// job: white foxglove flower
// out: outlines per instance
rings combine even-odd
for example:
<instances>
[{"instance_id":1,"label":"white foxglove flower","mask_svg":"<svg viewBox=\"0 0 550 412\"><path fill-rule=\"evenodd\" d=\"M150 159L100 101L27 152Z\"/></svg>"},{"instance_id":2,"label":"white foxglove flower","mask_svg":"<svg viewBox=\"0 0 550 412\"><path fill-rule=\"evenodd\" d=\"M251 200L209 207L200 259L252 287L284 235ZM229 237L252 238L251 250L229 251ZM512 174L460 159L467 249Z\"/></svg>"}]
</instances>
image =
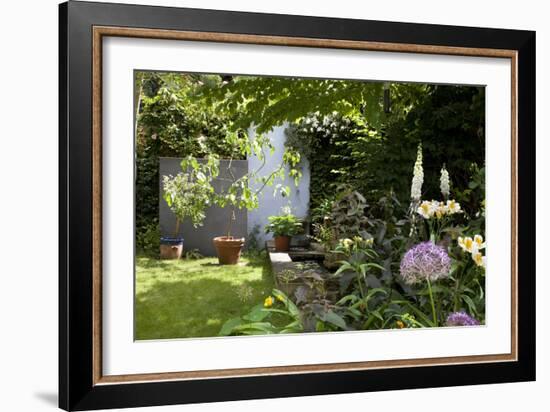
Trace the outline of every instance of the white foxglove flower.
<instances>
[{"instance_id":1,"label":"white foxglove flower","mask_svg":"<svg viewBox=\"0 0 550 412\"><path fill-rule=\"evenodd\" d=\"M441 170L440 183L440 189L442 194L445 199L449 197L450 195L450 182L449 175L444 165Z\"/></svg>"},{"instance_id":2,"label":"white foxglove flower","mask_svg":"<svg viewBox=\"0 0 550 412\"><path fill-rule=\"evenodd\" d=\"M411 188L411 199L416 202L420 201L421 197L421 193L424 176L422 164L422 146L420 142L417 151L417 158L414 167L412 183Z\"/></svg>"}]
</instances>

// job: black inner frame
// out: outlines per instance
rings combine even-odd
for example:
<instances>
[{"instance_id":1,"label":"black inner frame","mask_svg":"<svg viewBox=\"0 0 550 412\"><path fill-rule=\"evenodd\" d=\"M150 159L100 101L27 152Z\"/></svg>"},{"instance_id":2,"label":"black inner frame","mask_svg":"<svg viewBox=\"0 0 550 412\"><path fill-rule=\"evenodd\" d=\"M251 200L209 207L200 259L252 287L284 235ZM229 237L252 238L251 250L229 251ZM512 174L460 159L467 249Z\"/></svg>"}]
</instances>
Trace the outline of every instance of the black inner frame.
<instances>
[{"instance_id":1,"label":"black inner frame","mask_svg":"<svg viewBox=\"0 0 550 412\"><path fill-rule=\"evenodd\" d=\"M82 410L285 397L495 383L535 380L535 32L527 31L297 16L70 1L59 6L59 404L65 410ZM298 37L514 50L518 52L517 68L518 164L517 221L518 239L518 361L436 366L425 366L338 372L306 373L283 375L100 385L93 385L92 290L92 29L94 25Z\"/></svg>"}]
</instances>

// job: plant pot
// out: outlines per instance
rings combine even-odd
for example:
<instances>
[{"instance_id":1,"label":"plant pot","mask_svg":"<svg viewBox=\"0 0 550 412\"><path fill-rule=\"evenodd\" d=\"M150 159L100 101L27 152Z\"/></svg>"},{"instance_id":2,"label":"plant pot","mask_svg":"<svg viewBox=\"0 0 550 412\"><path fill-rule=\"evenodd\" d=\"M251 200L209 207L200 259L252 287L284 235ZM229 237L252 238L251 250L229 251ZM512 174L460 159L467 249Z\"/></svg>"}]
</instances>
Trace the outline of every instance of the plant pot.
<instances>
[{"instance_id":1,"label":"plant pot","mask_svg":"<svg viewBox=\"0 0 550 412\"><path fill-rule=\"evenodd\" d=\"M160 255L161 259L180 259L182 255L183 249L183 238L161 237L160 242Z\"/></svg>"},{"instance_id":2,"label":"plant pot","mask_svg":"<svg viewBox=\"0 0 550 412\"><path fill-rule=\"evenodd\" d=\"M291 238L290 236L274 236L275 251L278 252L285 252L289 251Z\"/></svg>"},{"instance_id":3,"label":"plant pot","mask_svg":"<svg viewBox=\"0 0 550 412\"><path fill-rule=\"evenodd\" d=\"M235 238L231 236L221 236L213 238L213 242L214 246L217 252L219 263L221 265L233 265L238 263L241 255L241 252L245 242L245 238Z\"/></svg>"}]
</instances>

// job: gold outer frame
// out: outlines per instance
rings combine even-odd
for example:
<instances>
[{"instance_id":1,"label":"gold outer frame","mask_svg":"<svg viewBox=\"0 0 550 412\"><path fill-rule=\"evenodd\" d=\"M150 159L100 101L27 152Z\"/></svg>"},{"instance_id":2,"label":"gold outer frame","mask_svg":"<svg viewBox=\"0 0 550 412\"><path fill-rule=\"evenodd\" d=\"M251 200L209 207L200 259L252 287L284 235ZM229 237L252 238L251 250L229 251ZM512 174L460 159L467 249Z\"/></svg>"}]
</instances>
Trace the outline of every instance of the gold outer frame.
<instances>
[{"instance_id":1,"label":"gold outer frame","mask_svg":"<svg viewBox=\"0 0 550 412\"><path fill-rule=\"evenodd\" d=\"M204 32L101 26L93 26L92 62L93 102L92 125L93 235L93 260L92 265L93 289L93 384L98 385L175 380L206 379L268 375L330 372L389 368L517 361L518 350L517 321L518 286L517 279L518 236L517 219L517 195L518 191L517 146L518 135L517 118L517 51L500 49L474 48L328 39ZM512 230L511 255L511 352L507 354L480 355L356 362L229 369L117 375L103 375L102 370L102 41L104 36L231 43L362 50L408 53L504 58L511 60L511 168L512 193L511 208L511 226Z\"/></svg>"}]
</instances>

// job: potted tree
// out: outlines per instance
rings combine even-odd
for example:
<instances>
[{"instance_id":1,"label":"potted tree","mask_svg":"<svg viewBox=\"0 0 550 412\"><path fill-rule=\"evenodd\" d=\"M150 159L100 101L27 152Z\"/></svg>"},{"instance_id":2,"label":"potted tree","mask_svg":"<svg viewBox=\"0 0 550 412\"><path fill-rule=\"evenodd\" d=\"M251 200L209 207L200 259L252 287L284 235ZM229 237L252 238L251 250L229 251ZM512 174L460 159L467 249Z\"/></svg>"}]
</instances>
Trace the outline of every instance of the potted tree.
<instances>
[{"instance_id":1,"label":"potted tree","mask_svg":"<svg viewBox=\"0 0 550 412\"><path fill-rule=\"evenodd\" d=\"M266 233L273 233L274 237L275 249L278 252L287 252L290 248L291 237L302 232L303 228L300 220L288 210L283 210L283 214L268 217L269 223L265 228Z\"/></svg>"},{"instance_id":2,"label":"potted tree","mask_svg":"<svg viewBox=\"0 0 550 412\"><path fill-rule=\"evenodd\" d=\"M240 140L241 152L252 154L262 161L258 169L250 171L238 179L233 179L226 189L222 189L216 197L216 202L221 208L231 206L231 211L227 229L224 235L215 237L213 242L217 252L220 264L237 264L245 243L245 238L237 238L232 235L232 227L236 217L235 213L237 209L253 210L259 207L259 195L266 186L272 186L277 179L283 179L285 175L285 164L291 167L289 175L293 176L296 186L302 174L294 169L299 162L300 158L298 154L289 150L285 152L282 163L268 175L260 176L259 172L265 166L266 160L265 150L272 148L269 138L264 135L256 135L255 140L244 139ZM290 194L290 187L276 184L274 194L279 192L284 198ZM232 175L230 160L227 172Z\"/></svg>"},{"instance_id":3,"label":"potted tree","mask_svg":"<svg viewBox=\"0 0 550 412\"><path fill-rule=\"evenodd\" d=\"M245 243L245 237L237 238L232 236L229 230L226 235L214 237L213 242L218 256L218 260L220 265L233 265L238 263ZM235 215L233 211L231 220L235 220Z\"/></svg>"},{"instance_id":4,"label":"potted tree","mask_svg":"<svg viewBox=\"0 0 550 412\"><path fill-rule=\"evenodd\" d=\"M259 206L258 196L266 186L272 186L277 179L285 179L285 164L290 167L289 176L293 176L296 186L301 176L301 172L295 168L301 159L297 152L287 149L283 156L283 161L277 168L266 175L260 176L259 172L266 164L266 151L273 148L268 137L264 135L258 135L253 139L249 139L248 135L240 136L237 131L232 138L238 148L238 153L245 155L255 155L262 163L255 169L238 178L234 177L231 167L232 157L228 158L227 171L231 178L218 178L219 172L219 159L214 168L207 174L212 178L217 178L222 183L227 182L228 186L217 189L216 194L213 189L210 194L212 201L221 208L231 207L227 229L223 235L214 237L213 242L220 264L238 264L246 239L242 237L237 238L232 235L232 227L236 217L236 209L252 210ZM284 197L289 195L290 187L277 184L273 194L279 193ZM201 165L196 161L189 161L188 166L196 172Z\"/></svg>"},{"instance_id":5,"label":"potted tree","mask_svg":"<svg viewBox=\"0 0 550 412\"><path fill-rule=\"evenodd\" d=\"M248 186L248 180L250 176L246 175L229 185L226 191L224 191L216 196L216 202L221 208L230 206L231 210L227 228L224 235L214 237L213 241L218 257L219 264L224 265L233 265L238 263L245 243L245 237L236 238L232 234L232 228L233 224L236 219L236 208L240 209L244 208L250 210L258 207L258 200L257 193L253 192Z\"/></svg>"},{"instance_id":6,"label":"potted tree","mask_svg":"<svg viewBox=\"0 0 550 412\"><path fill-rule=\"evenodd\" d=\"M194 158L189 157L181 161L182 172L174 176L163 176L163 197L169 207L176 217L175 228L172 237L161 237L160 248L160 256L164 259L181 259L184 239L180 236L180 225L186 218L190 219L194 227L201 226L205 216L205 209L211 204L214 191L211 182L218 172L218 159L210 156L205 163L201 164Z\"/></svg>"}]
</instances>

